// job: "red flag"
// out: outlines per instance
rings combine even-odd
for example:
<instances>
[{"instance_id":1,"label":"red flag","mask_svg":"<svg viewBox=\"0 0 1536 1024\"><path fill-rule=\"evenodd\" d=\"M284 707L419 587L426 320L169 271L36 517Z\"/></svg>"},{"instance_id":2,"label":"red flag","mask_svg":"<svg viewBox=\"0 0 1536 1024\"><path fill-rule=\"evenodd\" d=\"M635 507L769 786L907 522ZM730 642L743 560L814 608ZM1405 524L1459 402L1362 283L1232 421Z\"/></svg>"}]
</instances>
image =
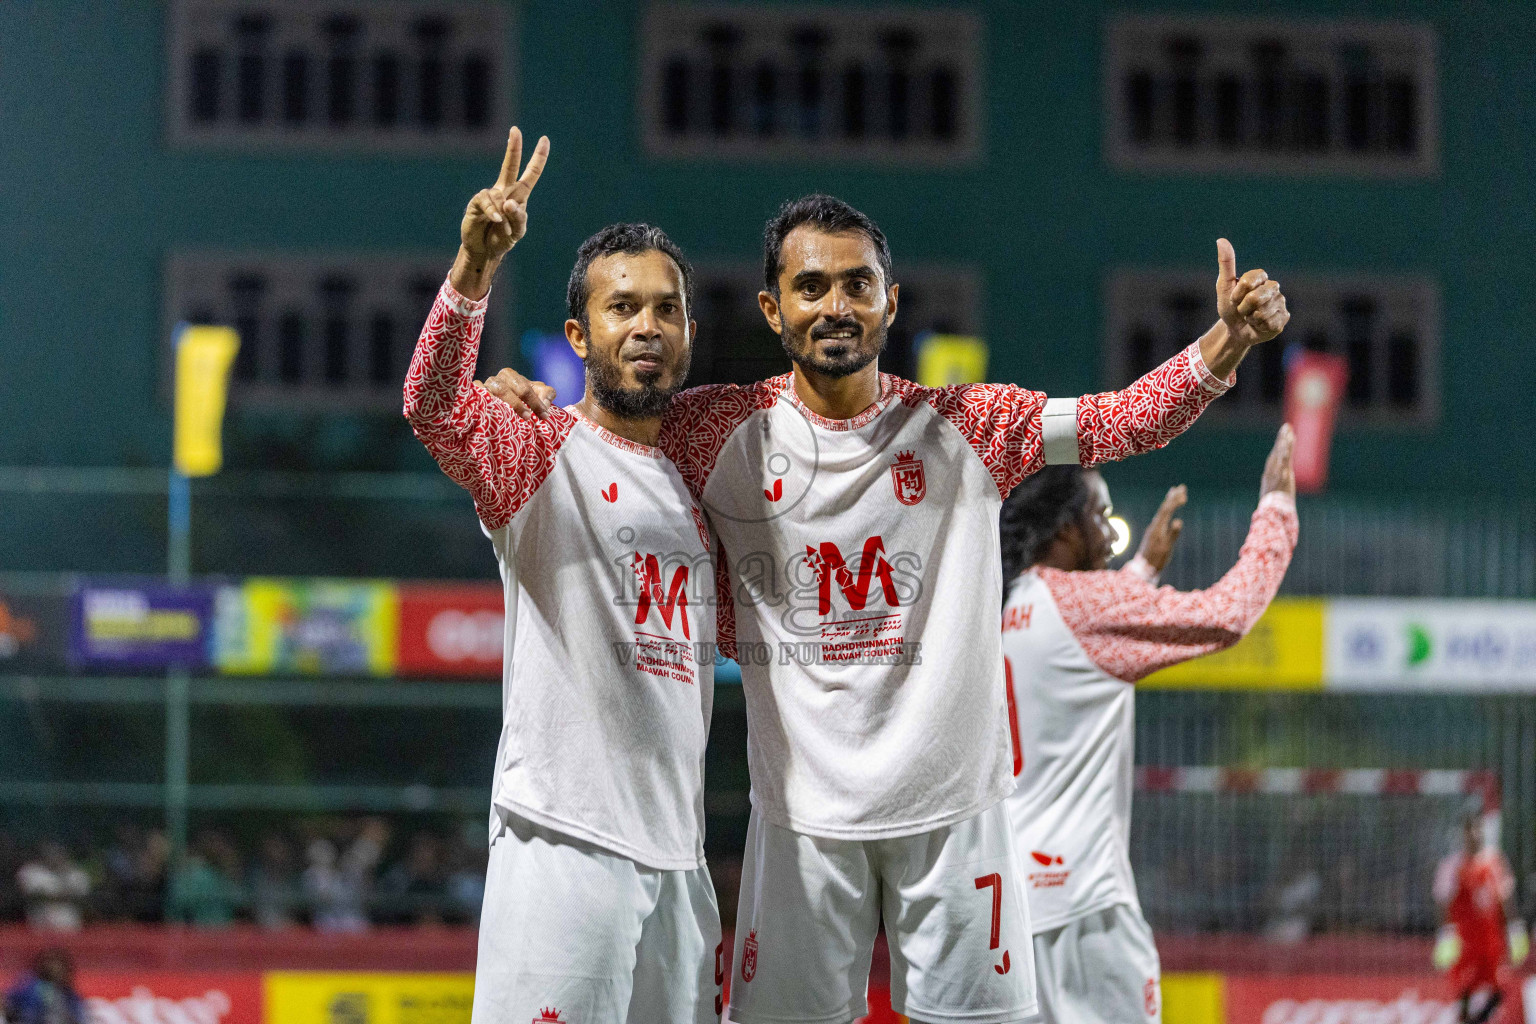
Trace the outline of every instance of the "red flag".
<instances>
[{"instance_id":1,"label":"red flag","mask_svg":"<svg viewBox=\"0 0 1536 1024\"><path fill-rule=\"evenodd\" d=\"M1330 448L1338 409L1344 394L1348 371L1347 361L1341 356L1298 350L1287 359L1287 381L1285 397L1285 417L1296 433L1293 459L1297 490L1315 494L1323 489L1327 479Z\"/></svg>"}]
</instances>

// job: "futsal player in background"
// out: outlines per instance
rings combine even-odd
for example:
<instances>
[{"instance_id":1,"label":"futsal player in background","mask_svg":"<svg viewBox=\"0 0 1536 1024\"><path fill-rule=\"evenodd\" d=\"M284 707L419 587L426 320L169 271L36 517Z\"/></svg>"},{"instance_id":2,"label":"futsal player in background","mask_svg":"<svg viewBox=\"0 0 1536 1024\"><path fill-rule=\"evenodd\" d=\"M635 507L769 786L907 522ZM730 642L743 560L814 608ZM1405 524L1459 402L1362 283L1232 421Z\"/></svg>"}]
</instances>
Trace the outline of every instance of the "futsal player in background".
<instances>
[{"instance_id":1,"label":"futsal player in background","mask_svg":"<svg viewBox=\"0 0 1536 1024\"><path fill-rule=\"evenodd\" d=\"M1514 915L1514 877L1501 850L1485 844L1481 816L1467 815L1462 824L1463 848L1440 861L1434 883L1434 896L1445 912L1445 920L1433 954L1436 968L1450 971L1450 980L1460 1000L1460 1021L1464 1024L1482 1024L1490 1020L1505 997L1504 989L1509 979L1503 976L1504 964L1521 965L1529 952L1529 937L1524 923ZM1477 1010L1473 1010L1474 997L1482 996Z\"/></svg>"},{"instance_id":2,"label":"futsal player in background","mask_svg":"<svg viewBox=\"0 0 1536 1024\"><path fill-rule=\"evenodd\" d=\"M1003 653L1017 785L1006 803L1029 903L1041 1016L1047 1024L1112 1024L1161 1019L1160 966L1152 935L1139 905L1128 853L1133 784L1134 683L1159 669L1229 647L1247 633L1273 599L1290 561L1298 533L1290 426L1283 426L1263 469L1260 499L1236 564L1209 590L1183 592L1157 585L1183 524L1174 517L1187 498L1183 485L1169 490L1132 561L1120 571L1107 571L1113 537L1109 490L1099 473L1074 466L1048 467L1017 486L1003 504L1000 519L1006 599L1003 610Z\"/></svg>"},{"instance_id":3,"label":"futsal player in background","mask_svg":"<svg viewBox=\"0 0 1536 1024\"><path fill-rule=\"evenodd\" d=\"M503 717L492 791L491 845L475 976L472 1024L527 1024L528 1020L607 1024L714 1024L720 1015L724 957L715 894L703 859L703 757L712 709L715 613L701 596L714 592L712 538L680 475L655 446L662 410L686 377L691 348L688 262L663 232L645 225L614 225L583 243L569 281L567 339L587 366L583 400L536 421L519 417L472 381L490 284L499 263L526 231L528 197L544 166L549 142L543 138L520 177L521 136L514 127L498 183L473 197L461 221L461 248L416 347L405 386L405 417L447 474L469 491L500 565L506 604Z\"/></svg>"}]
</instances>

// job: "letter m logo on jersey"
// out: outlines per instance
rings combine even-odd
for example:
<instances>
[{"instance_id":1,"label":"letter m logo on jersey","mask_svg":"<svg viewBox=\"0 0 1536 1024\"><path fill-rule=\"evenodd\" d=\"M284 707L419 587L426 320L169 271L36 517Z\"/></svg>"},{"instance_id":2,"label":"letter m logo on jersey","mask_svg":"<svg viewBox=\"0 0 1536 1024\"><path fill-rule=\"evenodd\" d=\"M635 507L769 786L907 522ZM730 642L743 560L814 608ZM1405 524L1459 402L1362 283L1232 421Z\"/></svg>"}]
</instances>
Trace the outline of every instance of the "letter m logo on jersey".
<instances>
[{"instance_id":1,"label":"letter m logo on jersey","mask_svg":"<svg viewBox=\"0 0 1536 1024\"><path fill-rule=\"evenodd\" d=\"M662 570L657 556L652 554L642 555L635 552L632 563L638 579L640 592L635 625L647 623L653 602L657 607L663 623L668 630L672 629L675 615L680 618L683 638L691 639L687 609L686 589L689 577L689 566L680 566L674 571L669 585L664 590Z\"/></svg>"},{"instance_id":2,"label":"letter m logo on jersey","mask_svg":"<svg viewBox=\"0 0 1536 1024\"><path fill-rule=\"evenodd\" d=\"M883 555L883 538L877 534L866 540L853 568L848 566L840 549L833 542L821 542L819 549L807 546L807 560L817 576L819 584L819 614L828 615L832 605L831 589L834 581L845 597L851 610L861 610L865 608L873 580L878 577L887 606L897 607L900 603L892 578L892 568Z\"/></svg>"}]
</instances>

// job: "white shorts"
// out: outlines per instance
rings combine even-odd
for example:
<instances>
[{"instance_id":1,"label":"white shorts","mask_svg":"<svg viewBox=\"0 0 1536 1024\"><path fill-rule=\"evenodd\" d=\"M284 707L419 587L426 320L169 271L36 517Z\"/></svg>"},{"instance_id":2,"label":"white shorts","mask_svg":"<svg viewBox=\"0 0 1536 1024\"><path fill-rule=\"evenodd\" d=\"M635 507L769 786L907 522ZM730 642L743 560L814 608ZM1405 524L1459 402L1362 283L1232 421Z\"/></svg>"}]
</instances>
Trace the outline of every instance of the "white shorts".
<instances>
[{"instance_id":1,"label":"white shorts","mask_svg":"<svg viewBox=\"0 0 1536 1024\"><path fill-rule=\"evenodd\" d=\"M500 811L502 825L491 846L480 927L472 1016L472 1024L525 1024L546 1019L593 1024L716 1024L719 1018L725 959L715 894L706 868L666 871L647 868L627 858Z\"/></svg>"},{"instance_id":2,"label":"white shorts","mask_svg":"<svg viewBox=\"0 0 1536 1024\"><path fill-rule=\"evenodd\" d=\"M1033 936L1041 1018L1047 1024L1161 1024L1160 963L1150 928L1138 910L1121 903L1076 919L1060 927Z\"/></svg>"},{"instance_id":3,"label":"white shorts","mask_svg":"<svg viewBox=\"0 0 1536 1024\"><path fill-rule=\"evenodd\" d=\"M873 945L883 917L891 958L892 1009L920 1021L1002 1024L1028 1019L1037 1012L1027 909L1004 804L1000 803L972 818L928 833L893 839L858 841L808 836L767 823L753 808L744 855L730 997L730 1018L741 1024L844 1024L868 1013L866 994Z\"/></svg>"}]
</instances>

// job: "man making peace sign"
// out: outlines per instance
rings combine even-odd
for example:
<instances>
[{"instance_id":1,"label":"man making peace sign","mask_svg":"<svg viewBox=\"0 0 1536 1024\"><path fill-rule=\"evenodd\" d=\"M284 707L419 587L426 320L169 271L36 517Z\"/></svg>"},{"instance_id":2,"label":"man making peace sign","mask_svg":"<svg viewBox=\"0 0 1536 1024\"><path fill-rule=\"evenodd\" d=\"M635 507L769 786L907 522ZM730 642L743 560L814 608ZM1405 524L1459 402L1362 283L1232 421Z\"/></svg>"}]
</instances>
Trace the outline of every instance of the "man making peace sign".
<instances>
[{"instance_id":1,"label":"man making peace sign","mask_svg":"<svg viewBox=\"0 0 1536 1024\"><path fill-rule=\"evenodd\" d=\"M417 345L405 387L405 415L446 473L469 491L501 567L506 604L503 722L493 786L492 842L481 922L472 1021L476 1024L524 1024L530 1022L713 1024L719 1017L724 956L716 900L703 856L703 756L712 707L715 615L706 596L714 591L714 542L677 469L655 446L662 412L687 375L693 325L688 316L691 271L680 250L657 228L636 224L611 225L581 245L570 282L567 339L588 366L583 401L536 420L518 416L471 380L488 294L497 266L527 230L527 200L544 167L549 141L542 139L520 177L521 134L513 127L499 180L470 201L461 224L461 248Z\"/></svg>"}]
</instances>

